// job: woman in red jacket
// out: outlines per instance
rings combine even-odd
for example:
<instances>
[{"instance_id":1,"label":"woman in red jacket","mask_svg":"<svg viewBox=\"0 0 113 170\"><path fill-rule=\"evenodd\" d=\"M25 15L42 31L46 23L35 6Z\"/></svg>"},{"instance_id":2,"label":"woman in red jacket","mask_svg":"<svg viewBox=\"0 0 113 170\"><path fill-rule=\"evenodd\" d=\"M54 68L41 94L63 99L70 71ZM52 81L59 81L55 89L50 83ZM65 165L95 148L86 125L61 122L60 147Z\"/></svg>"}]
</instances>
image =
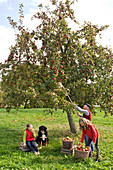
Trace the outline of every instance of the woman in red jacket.
<instances>
[{"instance_id":1,"label":"woman in red jacket","mask_svg":"<svg viewBox=\"0 0 113 170\"><path fill-rule=\"evenodd\" d=\"M91 142L93 141L94 144L95 142L95 147L97 152L96 159L96 161L99 161L99 144L98 146L99 140L99 134L97 130L93 124L89 120L82 117L81 119L80 117L79 124L80 128L82 131L82 136L80 144L81 142L82 144L86 134L89 138L88 141L87 146L90 146L91 148ZM92 157L92 150L89 155L89 157Z\"/></svg>"}]
</instances>

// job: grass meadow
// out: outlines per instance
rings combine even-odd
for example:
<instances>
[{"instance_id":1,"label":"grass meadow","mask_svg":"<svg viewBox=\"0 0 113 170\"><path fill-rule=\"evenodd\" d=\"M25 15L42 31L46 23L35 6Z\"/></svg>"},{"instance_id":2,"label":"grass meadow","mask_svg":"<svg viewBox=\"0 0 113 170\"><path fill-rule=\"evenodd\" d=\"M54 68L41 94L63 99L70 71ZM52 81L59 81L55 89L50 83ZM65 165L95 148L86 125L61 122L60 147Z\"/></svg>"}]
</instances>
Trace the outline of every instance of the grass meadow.
<instances>
[{"instance_id":1,"label":"grass meadow","mask_svg":"<svg viewBox=\"0 0 113 170\"><path fill-rule=\"evenodd\" d=\"M62 138L64 131L69 130L69 126L66 113L63 113L61 109L54 111L53 115L49 114L48 113L47 109L20 109L18 113L12 108L11 113L7 113L5 109L1 108L0 111L0 169L3 170L87 170L85 169L91 170L95 169L104 170L113 170L113 116L107 115L109 116L103 119L104 113L100 111L98 107L96 116L92 115L92 121L95 125L99 132L100 136L99 135L100 158L100 162L95 162L95 156L96 152L93 153L93 158L89 158L86 160L78 159L73 156L69 155L61 154L60 149L62 146ZM48 128L49 145L46 148L44 145L40 151L40 155L36 156L30 152L23 152L19 150L19 143L22 142L23 136L23 132L25 129L27 123L32 123L35 130L38 130L39 126L44 125ZM81 138L81 133L79 130L78 122L79 118L76 114L73 114L73 117L78 130L78 132L75 136L75 144L78 144Z\"/></svg>"}]
</instances>

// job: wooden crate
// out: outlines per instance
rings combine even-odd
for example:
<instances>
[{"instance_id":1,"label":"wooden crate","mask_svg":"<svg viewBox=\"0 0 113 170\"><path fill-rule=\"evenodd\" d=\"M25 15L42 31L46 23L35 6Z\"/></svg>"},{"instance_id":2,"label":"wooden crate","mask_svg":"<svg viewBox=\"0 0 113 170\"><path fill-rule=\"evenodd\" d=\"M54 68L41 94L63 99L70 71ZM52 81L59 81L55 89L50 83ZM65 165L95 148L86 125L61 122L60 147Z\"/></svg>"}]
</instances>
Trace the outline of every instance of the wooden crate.
<instances>
[{"instance_id":1,"label":"wooden crate","mask_svg":"<svg viewBox=\"0 0 113 170\"><path fill-rule=\"evenodd\" d=\"M20 142L19 146L19 150L27 152L30 152L30 150L26 145L25 147L23 142ZM36 147L38 147L38 145L39 144L35 143Z\"/></svg>"},{"instance_id":2,"label":"wooden crate","mask_svg":"<svg viewBox=\"0 0 113 170\"><path fill-rule=\"evenodd\" d=\"M62 147L60 151L60 152L64 154L69 154L67 155L71 154L69 155L74 155L74 148L69 149L65 149Z\"/></svg>"}]
</instances>

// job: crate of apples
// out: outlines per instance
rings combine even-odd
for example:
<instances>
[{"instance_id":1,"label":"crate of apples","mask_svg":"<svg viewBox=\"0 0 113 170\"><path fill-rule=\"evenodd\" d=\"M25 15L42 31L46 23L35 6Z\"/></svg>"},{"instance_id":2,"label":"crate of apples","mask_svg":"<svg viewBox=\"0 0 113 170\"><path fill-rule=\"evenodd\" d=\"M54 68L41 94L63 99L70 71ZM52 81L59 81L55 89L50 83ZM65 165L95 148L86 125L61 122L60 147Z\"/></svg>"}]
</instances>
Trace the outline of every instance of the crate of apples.
<instances>
[{"instance_id":1,"label":"crate of apples","mask_svg":"<svg viewBox=\"0 0 113 170\"><path fill-rule=\"evenodd\" d=\"M73 141L70 137L66 137L65 139L64 137L64 141Z\"/></svg>"},{"instance_id":2,"label":"crate of apples","mask_svg":"<svg viewBox=\"0 0 113 170\"><path fill-rule=\"evenodd\" d=\"M67 137L63 139L63 148L66 149L71 149L72 148L74 144L74 140L69 137Z\"/></svg>"},{"instance_id":3,"label":"crate of apples","mask_svg":"<svg viewBox=\"0 0 113 170\"><path fill-rule=\"evenodd\" d=\"M66 149L71 149L73 147L74 143L74 137L75 139L73 132L72 134L69 130L69 132L65 132L63 135L62 141L63 143L63 148ZM65 135L68 133L70 135ZM72 135L72 138L69 136ZM64 138L64 136L65 136L65 137Z\"/></svg>"},{"instance_id":4,"label":"crate of apples","mask_svg":"<svg viewBox=\"0 0 113 170\"><path fill-rule=\"evenodd\" d=\"M75 148L74 154L76 158L81 158L85 159L88 158L90 151L90 147L89 146L85 147L80 144L76 146L78 147Z\"/></svg>"},{"instance_id":5,"label":"crate of apples","mask_svg":"<svg viewBox=\"0 0 113 170\"><path fill-rule=\"evenodd\" d=\"M76 145L78 146L74 149L80 151L85 151L83 152L88 151L89 152L90 151L90 147L89 146L85 147L80 144L78 145Z\"/></svg>"}]
</instances>

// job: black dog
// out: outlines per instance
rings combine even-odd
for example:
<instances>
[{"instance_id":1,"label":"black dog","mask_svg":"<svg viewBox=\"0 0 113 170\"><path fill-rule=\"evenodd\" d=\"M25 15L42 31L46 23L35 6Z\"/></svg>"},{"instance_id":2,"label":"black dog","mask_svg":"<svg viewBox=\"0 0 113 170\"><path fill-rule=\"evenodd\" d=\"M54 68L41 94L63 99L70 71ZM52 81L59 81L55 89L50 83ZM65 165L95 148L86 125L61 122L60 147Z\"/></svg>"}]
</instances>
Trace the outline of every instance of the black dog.
<instances>
[{"instance_id":1,"label":"black dog","mask_svg":"<svg viewBox=\"0 0 113 170\"><path fill-rule=\"evenodd\" d=\"M40 144L40 147L42 147L42 144L46 144L44 145L47 146L49 141L48 137L47 128L44 126L40 126L39 129L38 133L38 137L36 139L36 143Z\"/></svg>"}]
</instances>

